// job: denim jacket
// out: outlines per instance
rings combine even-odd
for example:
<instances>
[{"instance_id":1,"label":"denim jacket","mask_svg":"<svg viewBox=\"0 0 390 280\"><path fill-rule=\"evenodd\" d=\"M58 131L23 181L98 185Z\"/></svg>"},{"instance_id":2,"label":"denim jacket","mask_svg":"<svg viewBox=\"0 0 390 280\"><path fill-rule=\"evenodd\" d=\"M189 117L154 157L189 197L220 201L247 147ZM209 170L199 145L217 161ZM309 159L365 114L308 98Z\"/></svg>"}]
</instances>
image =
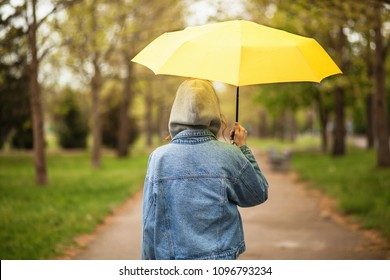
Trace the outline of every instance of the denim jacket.
<instances>
[{"instance_id":1,"label":"denim jacket","mask_svg":"<svg viewBox=\"0 0 390 280\"><path fill-rule=\"evenodd\" d=\"M267 200L268 194L268 184L259 167L250 149L246 146L239 147L218 141L210 130L184 130L175 136L169 144L159 147L150 155L144 187L143 202L143 222L142 259L235 259L245 251L245 246L242 222L237 206L248 207L260 204Z\"/></svg>"}]
</instances>

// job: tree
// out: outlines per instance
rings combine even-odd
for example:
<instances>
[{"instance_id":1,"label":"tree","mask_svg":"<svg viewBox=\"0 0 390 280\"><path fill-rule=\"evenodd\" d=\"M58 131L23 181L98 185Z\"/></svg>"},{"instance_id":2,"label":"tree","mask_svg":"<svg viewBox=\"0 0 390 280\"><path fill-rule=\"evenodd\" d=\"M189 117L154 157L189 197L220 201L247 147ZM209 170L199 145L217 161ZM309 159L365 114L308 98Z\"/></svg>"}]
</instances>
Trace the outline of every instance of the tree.
<instances>
[{"instance_id":1,"label":"tree","mask_svg":"<svg viewBox=\"0 0 390 280\"><path fill-rule=\"evenodd\" d=\"M319 87L315 87L314 90L314 98L317 105L317 107L319 118L319 122L321 138L321 150L323 153L327 153L329 144L328 131L329 115L332 107L328 92L322 92Z\"/></svg>"},{"instance_id":2,"label":"tree","mask_svg":"<svg viewBox=\"0 0 390 280\"><path fill-rule=\"evenodd\" d=\"M38 55L37 30L47 16L39 21L37 18L36 12L37 6L37 0L31 0L30 6L26 2L26 6L31 8L31 18L26 17L26 21L28 26L28 45L31 59L30 64L30 69L29 73L30 79L30 83L29 87L33 125L34 153L34 157L36 180L37 184L44 185L48 183L45 152L44 151L44 122L42 105L41 88L38 80L39 68L41 59Z\"/></svg>"},{"instance_id":3,"label":"tree","mask_svg":"<svg viewBox=\"0 0 390 280\"><path fill-rule=\"evenodd\" d=\"M44 123L41 92L41 86L38 79L40 68L40 63L50 49L42 47L44 40L40 42L38 31L41 26L45 23L48 17L61 8L71 4L74 0L54 0L50 2L52 8L39 19L37 15L38 4L39 0L26 0L17 5L10 1L6 1L4 5L11 11L5 21L11 26L20 26L20 19L24 19L23 29L27 38L27 42L29 71L29 89L32 119L33 134L34 156L34 162L36 183L40 185L46 185L48 182L46 162L44 136Z\"/></svg>"},{"instance_id":4,"label":"tree","mask_svg":"<svg viewBox=\"0 0 390 280\"><path fill-rule=\"evenodd\" d=\"M389 47L390 47L390 42L384 42L382 31L384 22L383 17L383 5L375 5L376 16L374 20L374 31L375 53L375 64L374 68L375 78L375 91L373 103L374 103L374 114L375 132L377 140L377 166L390 166L389 130L388 119L388 111L386 97L386 90L385 79L386 75L385 62Z\"/></svg>"},{"instance_id":5,"label":"tree","mask_svg":"<svg viewBox=\"0 0 390 280\"><path fill-rule=\"evenodd\" d=\"M346 137L345 120L345 92L346 90L344 85L337 83L334 89L334 95L335 117L333 135L332 156L343 156L346 152L345 135ZM341 24L340 26L336 26L336 35L333 41L335 52L336 50L336 60L341 69L346 69L349 62L349 58L346 50L347 46L346 42L347 42L343 27Z\"/></svg>"},{"instance_id":6,"label":"tree","mask_svg":"<svg viewBox=\"0 0 390 280\"><path fill-rule=\"evenodd\" d=\"M68 63L76 74L80 76L80 80L89 85L91 97L92 109L91 123L92 139L92 144L91 165L96 168L101 166L101 147L102 139L100 106L101 108L100 94L102 87L107 78L111 73L111 66L109 61L117 45L121 27L118 23L119 17L116 11L122 9L117 7L109 1L101 0L87 0L77 3L67 10L66 18L56 23L57 29L63 41L62 44L69 54L68 58Z\"/></svg>"},{"instance_id":7,"label":"tree","mask_svg":"<svg viewBox=\"0 0 390 280\"><path fill-rule=\"evenodd\" d=\"M117 148L118 139L119 117L118 112L120 111L120 107L123 102L121 96L123 92L119 90L115 90L115 87L120 87L122 84L114 83L109 83L109 87L103 92L102 97L102 105L103 103L101 116L102 124L102 141L103 145L109 148ZM139 135L139 123L134 117L130 117L128 121L131 121L132 125L127 127L126 135L128 140L128 145L133 144Z\"/></svg>"},{"instance_id":8,"label":"tree","mask_svg":"<svg viewBox=\"0 0 390 280\"><path fill-rule=\"evenodd\" d=\"M158 35L170 29L178 29L183 27L183 21L181 20L182 10L181 2L177 0L172 0L160 1L158 0L150 1L146 4L141 1L134 1L130 2L122 0L118 3L122 8L125 13L119 15L119 19L118 23L121 27L121 32L118 41L118 49L122 59L124 76L122 78L122 100L119 111L119 122L117 134L117 141L116 150L118 157L126 157L129 152L129 144L133 142L128 131L131 131L130 119L135 119L129 112L129 108L131 108L135 93L135 65L131 60L144 46L146 42L151 40ZM145 93L146 107L146 130L147 138L150 142L152 131L147 128L151 128L150 122L152 115L153 101L151 97L151 92ZM175 19L173 22L171 15L175 14Z\"/></svg>"}]
</instances>

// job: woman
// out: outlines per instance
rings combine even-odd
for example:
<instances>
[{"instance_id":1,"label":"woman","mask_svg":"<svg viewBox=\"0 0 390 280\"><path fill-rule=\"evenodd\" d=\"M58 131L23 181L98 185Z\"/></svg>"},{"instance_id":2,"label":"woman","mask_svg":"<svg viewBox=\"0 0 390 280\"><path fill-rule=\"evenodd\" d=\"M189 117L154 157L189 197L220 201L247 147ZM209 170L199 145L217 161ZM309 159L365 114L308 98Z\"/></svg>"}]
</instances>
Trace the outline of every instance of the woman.
<instances>
[{"instance_id":1,"label":"woman","mask_svg":"<svg viewBox=\"0 0 390 280\"><path fill-rule=\"evenodd\" d=\"M245 246L242 222L237 206L250 207L263 203L268 198L268 184L259 167L251 151L246 145L246 130L236 122L234 129L234 145L218 141L217 137L222 123L218 99L210 81L197 79L188 79L179 86L170 114L169 129L172 139L169 144L159 147L150 155L144 187L143 204L143 224L142 259L237 259L239 255L245 251Z\"/></svg>"}]
</instances>

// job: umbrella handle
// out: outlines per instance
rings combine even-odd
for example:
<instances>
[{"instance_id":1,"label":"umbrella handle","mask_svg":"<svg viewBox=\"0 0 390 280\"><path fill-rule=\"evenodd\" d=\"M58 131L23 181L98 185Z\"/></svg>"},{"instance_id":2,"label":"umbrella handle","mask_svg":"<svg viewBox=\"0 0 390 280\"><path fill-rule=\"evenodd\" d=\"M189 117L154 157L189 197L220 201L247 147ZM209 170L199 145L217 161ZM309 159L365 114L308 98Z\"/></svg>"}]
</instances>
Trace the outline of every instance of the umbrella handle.
<instances>
[{"instance_id":1,"label":"umbrella handle","mask_svg":"<svg viewBox=\"0 0 390 280\"><path fill-rule=\"evenodd\" d=\"M239 86L237 86L236 93L236 111L235 122L238 122L239 108ZM233 131L231 136L232 138L233 141L234 139L235 133L233 129ZM231 144L235 144L234 142Z\"/></svg>"}]
</instances>

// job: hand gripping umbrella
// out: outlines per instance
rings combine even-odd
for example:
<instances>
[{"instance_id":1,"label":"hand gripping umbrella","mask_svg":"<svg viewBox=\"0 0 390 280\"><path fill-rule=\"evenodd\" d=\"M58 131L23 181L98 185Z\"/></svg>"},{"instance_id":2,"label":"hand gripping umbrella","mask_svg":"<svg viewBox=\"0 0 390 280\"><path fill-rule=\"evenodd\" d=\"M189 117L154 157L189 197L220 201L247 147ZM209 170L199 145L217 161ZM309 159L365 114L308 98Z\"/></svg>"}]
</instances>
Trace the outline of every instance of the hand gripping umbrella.
<instances>
[{"instance_id":1,"label":"hand gripping umbrella","mask_svg":"<svg viewBox=\"0 0 390 280\"><path fill-rule=\"evenodd\" d=\"M236 122L238 122L239 86L286 82L299 82L306 81L319 82L324 78L331 75L342 73L338 67L322 47L313 39L297 35L248 21L240 20L229 21L186 28L180 31L164 33L153 41L131 60L149 68L156 74L164 74L205 79L222 82L236 86Z\"/></svg>"}]
</instances>

